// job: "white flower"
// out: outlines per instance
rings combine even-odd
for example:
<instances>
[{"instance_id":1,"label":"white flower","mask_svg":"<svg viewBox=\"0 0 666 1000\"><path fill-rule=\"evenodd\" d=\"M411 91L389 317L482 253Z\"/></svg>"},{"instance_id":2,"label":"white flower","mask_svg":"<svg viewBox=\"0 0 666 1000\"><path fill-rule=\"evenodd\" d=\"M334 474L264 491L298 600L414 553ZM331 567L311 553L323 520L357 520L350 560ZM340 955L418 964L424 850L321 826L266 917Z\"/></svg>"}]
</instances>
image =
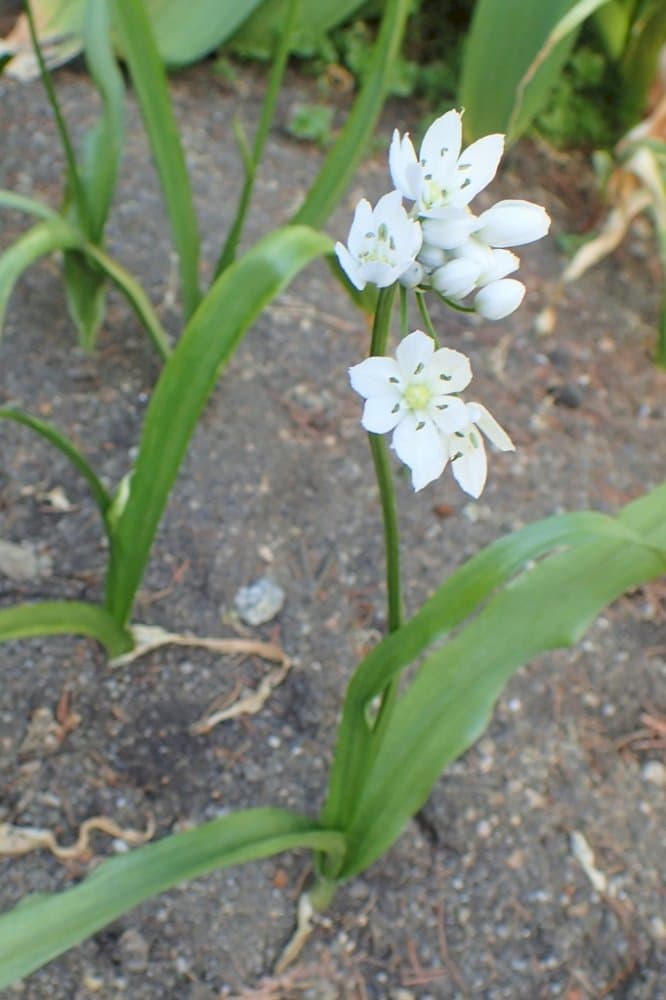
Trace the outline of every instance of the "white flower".
<instances>
[{"instance_id":1,"label":"white flower","mask_svg":"<svg viewBox=\"0 0 666 1000\"><path fill-rule=\"evenodd\" d=\"M413 264L422 242L422 235L419 223L409 218L402 204L402 197L399 191L393 191L380 199L374 209L366 199L361 199L356 208L346 247L340 242L336 243L335 250L340 264L355 287L361 291L369 281L379 287L386 287L397 281Z\"/></svg>"},{"instance_id":2,"label":"white flower","mask_svg":"<svg viewBox=\"0 0 666 1000\"><path fill-rule=\"evenodd\" d=\"M473 402L465 405L468 422L466 426L459 429L449 436L448 441L449 458L451 459L453 475L463 490L476 499L480 496L486 482L487 462L485 447L479 429L483 432L496 447L502 451L512 451L516 449L508 435L483 405Z\"/></svg>"},{"instance_id":3,"label":"white flower","mask_svg":"<svg viewBox=\"0 0 666 1000\"><path fill-rule=\"evenodd\" d=\"M548 233L551 220L544 208L534 203L522 200L502 200L481 214L478 218L475 232L478 237L491 247L502 248L524 245L542 238Z\"/></svg>"},{"instance_id":4,"label":"white flower","mask_svg":"<svg viewBox=\"0 0 666 1000\"><path fill-rule=\"evenodd\" d=\"M389 152L390 172L397 189L416 203L416 210L419 215L432 218L445 217L451 207L464 208L495 176L504 147L504 136L500 134L488 135L474 142L461 153L462 137L462 114L455 110L451 110L433 122L424 136L418 159L408 134L401 136L395 129Z\"/></svg>"},{"instance_id":5,"label":"white flower","mask_svg":"<svg viewBox=\"0 0 666 1000\"><path fill-rule=\"evenodd\" d=\"M366 400L361 423L368 432L380 434L393 431L392 445L399 459L411 469L413 488L418 491L442 474L449 457L449 436L470 423L470 417L463 401L453 395L466 387L472 378L469 359L460 352L444 348L435 350L433 340L418 329L405 337L398 346L395 360L387 357L371 357L350 369L351 386Z\"/></svg>"}]
</instances>

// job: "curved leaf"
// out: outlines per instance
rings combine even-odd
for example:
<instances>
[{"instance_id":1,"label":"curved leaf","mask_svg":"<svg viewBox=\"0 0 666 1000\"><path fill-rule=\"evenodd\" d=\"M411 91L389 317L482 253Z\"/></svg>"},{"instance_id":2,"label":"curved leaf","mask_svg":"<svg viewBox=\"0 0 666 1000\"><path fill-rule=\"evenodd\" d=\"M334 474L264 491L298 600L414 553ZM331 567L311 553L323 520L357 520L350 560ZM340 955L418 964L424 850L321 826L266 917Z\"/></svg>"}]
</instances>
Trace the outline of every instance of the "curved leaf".
<instances>
[{"instance_id":1,"label":"curved leaf","mask_svg":"<svg viewBox=\"0 0 666 1000\"><path fill-rule=\"evenodd\" d=\"M464 127L469 140L494 132L511 132L510 139L516 138L526 127L540 106L562 67L575 41L575 33L571 32L552 49L536 70L533 66L547 47L550 34L576 4L574 0L477 0L471 26L467 37L460 90L460 103L465 108Z\"/></svg>"},{"instance_id":2,"label":"curved leaf","mask_svg":"<svg viewBox=\"0 0 666 1000\"><path fill-rule=\"evenodd\" d=\"M76 887L51 896L29 897L0 917L0 988L7 986L98 931L107 924L143 901L186 880L196 878L214 870L302 847L338 854L344 850L345 839L340 833L324 830L304 816L283 809L248 809L227 815L194 829L175 834L103 863Z\"/></svg>"},{"instance_id":3,"label":"curved leaf","mask_svg":"<svg viewBox=\"0 0 666 1000\"><path fill-rule=\"evenodd\" d=\"M27 427L36 432L65 455L78 472L84 477L103 518L106 522L106 516L112 499L88 462L78 449L69 440L50 424L13 407L2 407L0 411L0 419L9 420Z\"/></svg>"},{"instance_id":4,"label":"curved leaf","mask_svg":"<svg viewBox=\"0 0 666 1000\"><path fill-rule=\"evenodd\" d=\"M663 518L666 484L624 510L619 518L641 537L632 542L609 533L546 558L503 589L469 625L425 661L403 696L398 700L347 832L352 846L340 876L345 878L363 869L382 854L399 834L409 818L423 805L435 780L446 765L466 750L486 729L496 699L514 671L540 652L574 644L579 640L601 609L627 590L662 574L666 569L666 525Z\"/></svg>"},{"instance_id":5,"label":"curved leaf","mask_svg":"<svg viewBox=\"0 0 666 1000\"><path fill-rule=\"evenodd\" d=\"M59 219L58 213L52 209L46 204L29 197L4 189L0 189L0 206L34 215L46 219Z\"/></svg>"},{"instance_id":6,"label":"curved leaf","mask_svg":"<svg viewBox=\"0 0 666 1000\"><path fill-rule=\"evenodd\" d=\"M286 227L270 234L230 267L217 279L189 323L158 381L147 411L128 501L118 521L108 573L106 589L108 610L120 621L128 621L136 591L142 578L157 528L196 424L221 370L251 324L265 307L311 259L331 251L331 240L305 227Z\"/></svg>"},{"instance_id":7,"label":"curved leaf","mask_svg":"<svg viewBox=\"0 0 666 1000\"><path fill-rule=\"evenodd\" d=\"M58 634L70 634L88 636L96 639L105 647L110 658L120 656L133 648L133 640L130 631L119 624L101 607L89 603L72 601L46 601L0 609L0 642L24 638Z\"/></svg>"},{"instance_id":8,"label":"curved leaf","mask_svg":"<svg viewBox=\"0 0 666 1000\"><path fill-rule=\"evenodd\" d=\"M5 309L15 283L24 271L41 257L58 250L63 250L76 247L81 243L81 237L78 232L57 216L38 223L26 232L0 256L0 331L2 327Z\"/></svg>"},{"instance_id":9,"label":"curved leaf","mask_svg":"<svg viewBox=\"0 0 666 1000\"><path fill-rule=\"evenodd\" d=\"M607 516L596 512L578 512L545 519L504 537L488 546L457 569L409 621L371 650L356 670L347 691L330 780L329 793L324 814L326 824L343 828L349 823L361 795L372 755L377 752L375 734L365 721L367 708L373 697L382 692L393 678L409 665L435 641L443 637L473 613L501 586L506 584L530 562L563 547L568 549L601 538L636 540L630 528Z\"/></svg>"}]
</instances>

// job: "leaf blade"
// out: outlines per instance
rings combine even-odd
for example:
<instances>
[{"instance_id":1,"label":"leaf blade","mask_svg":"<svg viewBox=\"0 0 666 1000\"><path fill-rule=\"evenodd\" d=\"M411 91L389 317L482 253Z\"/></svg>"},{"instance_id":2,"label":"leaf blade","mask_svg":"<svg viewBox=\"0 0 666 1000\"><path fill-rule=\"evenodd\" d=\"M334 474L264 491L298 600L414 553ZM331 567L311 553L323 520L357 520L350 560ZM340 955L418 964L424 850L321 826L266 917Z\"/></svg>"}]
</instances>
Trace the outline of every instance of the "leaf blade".
<instances>
[{"instance_id":1,"label":"leaf blade","mask_svg":"<svg viewBox=\"0 0 666 1000\"><path fill-rule=\"evenodd\" d=\"M128 501L117 525L114 548L107 577L107 607L119 621L127 621L136 591L143 574L158 524L200 414L224 365L250 325L263 309L310 260L332 250L329 239L305 227L286 227L267 236L218 278L188 325L161 375L148 408Z\"/></svg>"},{"instance_id":2,"label":"leaf blade","mask_svg":"<svg viewBox=\"0 0 666 1000\"><path fill-rule=\"evenodd\" d=\"M71 601L45 601L31 604L22 604L0 610L0 642L46 635L65 634L81 635L97 639L106 649L111 659L133 649L133 640L130 632L118 623L101 607L90 603Z\"/></svg>"},{"instance_id":3,"label":"leaf blade","mask_svg":"<svg viewBox=\"0 0 666 1000\"><path fill-rule=\"evenodd\" d=\"M262 858L291 849L306 847L322 851L340 852L346 843L342 834L324 830L307 817L280 809L250 809L220 817L195 829L175 834L103 863L78 886L52 896L26 900L0 917L0 988L9 985L91 935L141 902L183 881L201 876L213 870Z\"/></svg>"}]
</instances>

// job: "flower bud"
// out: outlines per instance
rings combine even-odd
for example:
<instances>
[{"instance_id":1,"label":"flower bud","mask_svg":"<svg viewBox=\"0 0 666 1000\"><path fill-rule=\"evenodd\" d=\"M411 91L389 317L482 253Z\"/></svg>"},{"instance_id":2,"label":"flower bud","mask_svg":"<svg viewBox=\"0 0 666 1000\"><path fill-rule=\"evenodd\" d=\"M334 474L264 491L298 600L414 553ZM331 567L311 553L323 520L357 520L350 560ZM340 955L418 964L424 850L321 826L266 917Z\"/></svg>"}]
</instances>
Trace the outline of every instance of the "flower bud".
<instances>
[{"instance_id":1,"label":"flower bud","mask_svg":"<svg viewBox=\"0 0 666 1000\"><path fill-rule=\"evenodd\" d=\"M544 209L538 205L524 200L504 200L497 203L479 216L475 233L482 240L492 247L509 247L518 246L535 241L546 235L550 226L550 218Z\"/></svg>"},{"instance_id":2,"label":"flower bud","mask_svg":"<svg viewBox=\"0 0 666 1000\"><path fill-rule=\"evenodd\" d=\"M507 278L491 282L483 287L475 297L474 306L477 313L489 320L500 320L515 311L522 302L526 290L524 285L516 279Z\"/></svg>"}]
</instances>

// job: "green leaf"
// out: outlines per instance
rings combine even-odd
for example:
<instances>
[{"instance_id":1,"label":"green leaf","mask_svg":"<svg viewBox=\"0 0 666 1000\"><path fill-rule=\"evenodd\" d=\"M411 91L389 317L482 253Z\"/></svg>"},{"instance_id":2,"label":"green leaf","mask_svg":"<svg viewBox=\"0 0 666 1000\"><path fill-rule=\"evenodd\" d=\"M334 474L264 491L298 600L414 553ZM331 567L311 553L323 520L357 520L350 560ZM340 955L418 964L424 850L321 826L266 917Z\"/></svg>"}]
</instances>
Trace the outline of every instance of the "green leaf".
<instances>
[{"instance_id":1,"label":"green leaf","mask_svg":"<svg viewBox=\"0 0 666 1000\"><path fill-rule=\"evenodd\" d=\"M342 197L353 177L371 138L385 99L393 65L399 54L407 16L411 7L410 0L387 0L378 37L369 60L363 85L337 141L329 153L303 204L292 221L296 223L321 228Z\"/></svg>"},{"instance_id":2,"label":"green leaf","mask_svg":"<svg viewBox=\"0 0 666 1000\"><path fill-rule=\"evenodd\" d=\"M128 629L118 624L103 608L90 603L71 601L46 601L0 609L0 642L46 635L69 634L88 636L96 639L105 647L110 658L115 658L131 650L134 644L131 634Z\"/></svg>"},{"instance_id":3,"label":"green leaf","mask_svg":"<svg viewBox=\"0 0 666 1000\"><path fill-rule=\"evenodd\" d=\"M53 216L31 228L0 256L0 331L6 305L15 283L25 269L41 257L58 250L76 249L83 253L111 279L127 298L152 340L160 356L165 359L171 354L168 338L151 303L140 285L131 274L99 247L87 242L79 231L59 216Z\"/></svg>"},{"instance_id":4,"label":"green leaf","mask_svg":"<svg viewBox=\"0 0 666 1000\"><path fill-rule=\"evenodd\" d=\"M111 257L99 247L89 243L82 243L81 249L106 275L125 296L134 310L137 317L145 328L162 360L167 360L171 353L171 349L168 337L155 310L139 282L117 261Z\"/></svg>"},{"instance_id":5,"label":"green leaf","mask_svg":"<svg viewBox=\"0 0 666 1000\"><path fill-rule=\"evenodd\" d=\"M199 0L189 6L186 18L183 14L182 0L148 0L146 7L154 28L156 44L163 60L169 67L179 67L196 61L219 46L230 37L264 0L244 0L243 4L235 0Z\"/></svg>"},{"instance_id":6,"label":"green leaf","mask_svg":"<svg viewBox=\"0 0 666 1000\"><path fill-rule=\"evenodd\" d=\"M81 236L71 227L57 216L37 224L25 233L0 256L0 332L2 328L6 306L16 281L26 269L40 258L55 251L75 247L81 242Z\"/></svg>"},{"instance_id":7,"label":"green leaf","mask_svg":"<svg viewBox=\"0 0 666 1000\"><path fill-rule=\"evenodd\" d=\"M340 876L345 878L360 871L379 857L399 834L410 817L423 805L435 780L445 766L466 750L486 729L496 699L515 670L540 652L576 644L602 608L627 590L662 574L666 569L666 524L663 517L666 492L665 484L622 511L618 519L637 540L632 542L611 531L544 559L506 586L460 633L426 659L404 695L398 700L347 833L352 847Z\"/></svg>"},{"instance_id":8,"label":"green leaf","mask_svg":"<svg viewBox=\"0 0 666 1000\"><path fill-rule=\"evenodd\" d=\"M183 301L186 318L191 316L200 301L198 268L199 262L199 236L190 181L179 133L170 98L166 76L156 45L151 25L142 0L111 0L115 26L119 32L122 49L128 65L162 187L170 221L173 239L179 260Z\"/></svg>"},{"instance_id":9,"label":"green leaf","mask_svg":"<svg viewBox=\"0 0 666 1000\"><path fill-rule=\"evenodd\" d=\"M87 2L84 35L85 59L93 80L102 100L102 113L98 121L85 137L81 174L81 178L85 189L89 213L87 236L90 241L97 244L102 241L107 218L114 192L123 148L124 134L124 88L122 76L116 63L111 43L108 5L106 0Z\"/></svg>"},{"instance_id":10,"label":"green leaf","mask_svg":"<svg viewBox=\"0 0 666 1000\"><path fill-rule=\"evenodd\" d=\"M285 227L270 234L230 267L217 279L189 323L158 381L147 412L128 501L118 523L107 579L107 607L117 620L125 622L130 615L135 594L143 575L155 534L189 442L201 413L221 371L250 325L265 307L309 261L320 255L331 252L331 240L305 227Z\"/></svg>"},{"instance_id":11,"label":"green leaf","mask_svg":"<svg viewBox=\"0 0 666 1000\"><path fill-rule=\"evenodd\" d=\"M95 267L91 265L86 257L77 251L68 251L64 253L63 266L63 274L66 297L69 313L77 331L79 344L84 351L92 351L95 345L98 333L104 319L106 306L106 292L103 274Z\"/></svg>"},{"instance_id":12,"label":"green leaf","mask_svg":"<svg viewBox=\"0 0 666 1000\"><path fill-rule=\"evenodd\" d=\"M467 40L460 91L460 102L465 108L464 124L467 136L474 139L492 132L506 132L510 141L525 131L534 116L544 103L575 42L576 31L582 20L608 0L507 0L478 0Z\"/></svg>"},{"instance_id":13,"label":"green leaf","mask_svg":"<svg viewBox=\"0 0 666 1000\"><path fill-rule=\"evenodd\" d=\"M361 797L372 757L377 751L375 735L365 722L367 708L373 697L383 691L394 677L413 662L434 642L443 637L477 610L500 587L506 584L530 562L562 547L574 548L599 538L636 541L629 527L615 519L596 512L579 512L545 519L504 537L484 549L457 569L411 619L396 632L386 638L368 654L356 670L347 691L338 737L324 817L327 825L344 828L349 824Z\"/></svg>"},{"instance_id":14,"label":"green leaf","mask_svg":"<svg viewBox=\"0 0 666 1000\"><path fill-rule=\"evenodd\" d=\"M337 832L323 830L307 817L284 810L264 808L229 814L192 830L175 834L103 863L79 885L58 894L28 899L0 917L0 988L8 986L93 934L140 903L186 880L200 877L214 870L263 858L285 851L304 847L337 854L344 850L345 838Z\"/></svg>"},{"instance_id":15,"label":"green leaf","mask_svg":"<svg viewBox=\"0 0 666 1000\"><path fill-rule=\"evenodd\" d=\"M0 206L34 215L47 220L60 218L58 214L46 204L25 196L4 189L0 189Z\"/></svg>"},{"instance_id":16,"label":"green leaf","mask_svg":"<svg viewBox=\"0 0 666 1000\"><path fill-rule=\"evenodd\" d=\"M78 449L69 440L50 424L13 407L2 407L0 411L0 419L9 420L27 427L41 436L65 455L74 467L84 478L104 520L105 520L112 499L88 462Z\"/></svg>"},{"instance_id":17,"label":"green leaf","mask_svg":"<svg viewBox=\"0 0 666 1000\"><path fill-rule=\"evenodd\" d=\"M317 0L317 2L304 4L295 41L295 51L310 54L329 30L351 18L356 11L361 7L365 0ZM242 53L249 53L268 57L280 32L285 15L288 0L271 0L263 3L245 22L233 39L233 47Z\"/></svg>"}]
</instances>

